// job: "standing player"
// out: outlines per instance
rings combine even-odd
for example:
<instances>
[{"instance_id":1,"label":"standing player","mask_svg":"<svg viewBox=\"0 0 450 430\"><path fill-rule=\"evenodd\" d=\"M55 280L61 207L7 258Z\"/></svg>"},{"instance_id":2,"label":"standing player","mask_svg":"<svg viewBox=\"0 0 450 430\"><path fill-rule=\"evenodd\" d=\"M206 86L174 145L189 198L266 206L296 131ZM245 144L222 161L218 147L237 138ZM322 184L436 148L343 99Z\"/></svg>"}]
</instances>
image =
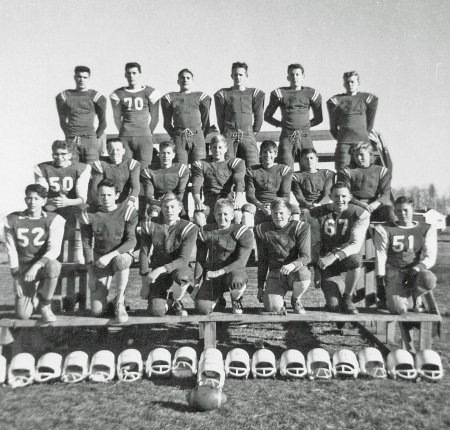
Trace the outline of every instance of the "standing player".
<instances>
[{"instance_id":1,"label":"standing player","mask_svg":"<svg viewBox=\"0 0 450 430\"><path fill-rule=\"evenodd\" d=\"M229 290L232 303L232 313L237 314L243 314L242 297L247 285L247 277L245 269L248 259L254 244L254 237L252 232L243 225L232 224L234 208L233 202L227 199L218 199L214 206L214 213L216 224L209 224L201 228L197 241L197 253L195 271L195 285L193 294L197 311L205 316L214 310L221 311L226 307L226 301L223 294Z\"/></svg>"},{"instance_id":2,"label":"standing player","mask_svg":"<svg viewBox=\"0 0 450 430\"><path fill-rule=\"evenodd\" d=\"M46 213L43 208L47 201L47 189L37 184L26 186L25 195L26 210L21 212L13 212L7 216L5 224L5 234L6 246L9 259L11 274L13 278L15 298L15 316L20 319L30 319L37 301L39 303L41 315L41 321L45 323L56 321L56 318L51 309L51 301L56 288L61 268L61 264L56 260L60 252L64 231L65 220L55 213ZM39 293L37 289L40 280L44 281Z\"/></svg>"},{"instance_id":3,"label":"standing player","mask_svg":"<svg viewBox=\"0 0 450 430\"><path fill-rule=\"evenodd\" d=\"M67 141L74 143L73 152L76 161L80 160L84 163L91 163L98 159L102 149L99 145L98 140L103 134L106 128L106 117L107 99L99 92L88 88L90 77L90 69L85 66L76 66L74 78L76 85L76 90L64 90L56 96L56 101L57 109L60 120L60 125L65 135ZM97 129L94 128L95 115L98 117L98 125Z\"/></svg>"},{"instance_id":4,"label":"standing player","mask_svg":"<svg viewBox=\"0 0 450 430\"><path fill-rule=\"evenodd\" d=\"M287 165L293 168L298 152L305 148L313 148L313 144L310 132L310 128L320 124L323 120L322 111L322 98L318 91L308 87L302 87L302 82L305 76L303 66L297 63L289 65L287 71L287 76L290 86L279 88L273 91L270 96L270 101L265 111L264 116L265 121L274 126L282 128L279 143L279 153L278 158L279 162ZM274 114L280 107L281 115L281 121L274 118ZM310 109L313 113L313 117L310 120Z\"/></svg>"},{"instance_id":5,"label":"standing player","mask_svg":"<svg viewBox=\"0 0 450 430\"><path fill-rule=\"evenodd\" d=\"M435 264L437 253L437 240L436 229L429 224L413 221L414 201L403 196L397 199L394 204L394 210L398 221L376 225L374 239L376 251L376 263L377 285L386 291L386 298L380 297L381 301L385 300L387 308L391 313L401 314L406 312L413 301L414 310L422 313L425 309L421 296L435 287L436 283L436 277L429 269Z\"/></svg>"},{"instance_id":6,"label":"standing player","mask_svg":"<svg viewBox=\"0 0 450 430\"><path fill-rule=\"evenodd\" d=\"M306 267L310 260L310 226L302 221L290 221L291 211L290 205L285 199L277 198L271 202L271 212L272 220L258 225L255 229L255 233L258 252L258 298L264 305L266 311L280 313L285 311L285 305L284 298L288 290L293 290L291 302L294 313L303 314L305 311L301 302L301 297L307 289L310 283L310 270Z\"/></svg>"},{"instance_id":7,"label":"standing player","mask_svg":"<svg viewBox=\"0 0 450 430\"><path fill-rule=\"evenodd\" d=\"M331 196L332 203L310 209L310 216L318 219L320 226L321 241L320 256L318 263L320 270L322 290L326 301L327 310L334 312L341 312L349 314L357 314L358 312L352 301L352 296L356 289L361 267L362 257L360 253L368 226L369 226L370 214L360 207L350 204L352 197L349 188L342 182L336 182L331 188ZM341 297L340 289L342 282L342 275L346 272L344 293Z\"/></svg>"},{"instance_id":8,"label":"standing player","mask_svg":"<svg viewBox=\"0 0 450 430\"><path fill-rule=\"evenodd\" d=\"M162 207L163 221L158 221L151 219L144 221L141 226L140 271L142 282L141 297L148 300L148 308L152 316L164 316L169 309L178 316L186 316L187 312L184 309L181 299L192 282L192 271L188 266L198 233L198 227L191 222L179 218L183 207L182 202L173 194L168 192L162 200ZM167 295L170 288L172 290L171 294Z\"/></svg>"},{"instance_id":9,"label":"standing player","mask_svg":"<svg viewBox=\"0 0 450 430\"><path fill-rule=\"evenodd\" d=\"M202 92L192 92L193 78L193 73L187 69L183 69L178 74L178 78L177 82L180 88L180 92L172 92L165 95L161 100L161 105L164 118L164 127L174 142L175 146L176 161L187 165L206 157L206 153L205 138L209 129L209 114L211 99L208 95Z\"/></svg>"},{"instance_id":10,"label":"standing player","mask_svg":"<svg viewBox=\"0 0 450 430\"><path fill-rule=\"evenodd\" d=\"M238 157L244 159L247 167L258 164L259 162L259 156L255 136L260 130L263 122L264 100L264 93L258 89L252 88L247 88L245 84L248 76L248 67L246 63L237 62L232 65L231 79L232 77L234 84L231 88L224 88L218 91L214 96L218 126L220 131L226 138L228 146L227 158L231 158Z\"/></svg>"},{"instance_id":11,"label":"standing player","mask_svg":"<svg viewBox=\"0 0 450 430\"><path fill-rule=\"evenodd\" d=\"M343 74L345 93L336 95L327 101L330 123L330 132L337 141L335 156L335 166L337 171L351 162L350 148L360 141L369 142L369 134L373 127L378 103L378 98L372 94L358 91L360 83L358 73L354 71L350 71Z\"/></svg>"},{"instance_id":12,"label":"standing player","mask_svg":"<svg viewBox=\"0 0 450 430\"><path fill-rule=\"evenodd\" d=\"M134 207L130 205L115 203L120 195L115 188L115 184L110 179L104 179L97 185L99 206L86 209L82 212L79 218L83 243L83 249L90 279L91 299L91 311L96 316L101 316L106 312L108 289L113 276L117 292L115 304L115 315L118 323L126 322L128 318L124 303L125 293L129 275L129 268L133 261L132 252L136 244L135 230L138 216Z\"/></svg>"}]
</instances>

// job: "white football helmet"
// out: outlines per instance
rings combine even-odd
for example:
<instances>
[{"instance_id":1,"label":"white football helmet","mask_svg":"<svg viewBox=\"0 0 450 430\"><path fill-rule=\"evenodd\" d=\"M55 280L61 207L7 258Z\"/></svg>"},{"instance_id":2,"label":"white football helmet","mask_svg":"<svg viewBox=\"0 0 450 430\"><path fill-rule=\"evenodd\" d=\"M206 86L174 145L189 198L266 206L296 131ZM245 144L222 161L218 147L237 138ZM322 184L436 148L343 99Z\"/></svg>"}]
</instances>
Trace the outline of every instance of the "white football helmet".
<instances>
[{"instance_id":1,"label":"white football helmet","mask_svg":"<svg viewBox=\"0 0 450 430\"><path fill-rule=\"evenodd\" d=\"M193 348L189 347L181 347L175 352L174 359L172 365L172 375L176 378L188 378L197 375L197 353Z\"/></svg>"},{"instance_id":2,"label":"white football helmet","mask_svg":"<svg viewBox=\"0 0 450 430\"><path fill-rule=\"evenodd\" d=\"M418 372L418 375L424 379L430 381L437 381L443 378L444 373L441 358L437 352L430 349L426 349L418 352L415 357L415 367Z\"/></svg>"},{"instance_id":3,"label":"white football helmet","mask_svg":"<svg viewBox=\"0 0 450 430\"><path fill-rule=\"evenodd\" d=\"M45 354L39 358L36 366L35 381L39 383L53 381L60 378L62 373L62 365L63 359L61 355L57 353L50 352Z\"/></svg>"},{"instance_id":4,"label":"white football helmet","mask_svg":"<svg viewBox=\"0 0 450 430\"><path fill-rule=\"evenodd\" d=\"M112 381L115 376L115 356L113 352L108 350L101 350L96 352L93 356L91 360L89 374L89 380L95 382L103 382Z\"/></svg>"},{"instance_id":5,"label":"white football helmet","mask_svg":"<svg viewBox=\"0 0 450 430\"><path fill-rule=\"evenodd\" d=\"M259 349L253 354L251 366L252 374L254 378L260 377L261 378L266 378L275 377L277 370L276 359L274 354L271 350L265 349Z\"/></svg>"},{"instance_id":6,"label":"white football helmet","mask_svg":"<svg viewBox=\"0 0 450 430\"><path fill-rule=\"evenodd\" d=\"M0 355L0 384L4 384L6 380L7 368L7 363L6 358L2 355Z\"/></svg>"},{"instance_id":7,"label":"white football helmet","mask_svg":"<svg viewBox=\"0 0 450 430\"><path fill-rule=\"evenodd\" d=\"M169 377L171 372L171 366L172 360L171 353L167 349L163 348L156 348L151 351L148 356L146 363L146 373L149 378L153 375L164 376Z\"/></svg>"},{"instance_id":8,"label":"white football helmet","mask_svg":"<svg viewBox=\"0 0 450 430\"><path fill-rule=\"evenodd\" d=\"M307 357L307 367L308 375L310 379L331 379L333 376L332 367L329 353L325 349L321 348L314 348L308 352Z\"/></svg>"},{"instance_id":9,"label":"white football helmet","mask_svg":"<svg viewBox=\"0 0 450 430\"><path fill-rule=\"evenodd\" d=\"M304 355L298 350L294 349L287 349L281 356L279 365L280 371L280 375L284 377L293 378L302 378L306 376L307 372L306 364Z\"/></svg>"},{"instance_id":10,"label":"white football helmet","mask_svg":"<svg viewBox=\"0 0 450 430\"><path fill-rule=\"evenodd\" d=\"M223 357L221 352L215 348L208 348L203 351L200 357L198 368L197 381L198 386L210 385L211 387L222 388L225 381L225 374Z\"/></svg>"},{"instance_id":11,"label":"white football helmet","mask_svg":"<svg viewBox=\"0 0 450 430\"><path fill-rule=\"evenodd\" d=\"M247 379L250 372L250 358L248 353L243 349L239 348L235 348L227 353L225 364L225 374L227 377L231 376L237 378L245 378Z\"/></svg>"},{"instance_id":12,"label":"white football helmet","mask_svg":"<svg viewBox=\"0 0 450 430\"><path fill-rule=\"evenodd\" d=\"M333 372L335 376L346 376L350 377L357 378L359 373L359 365L356 356L354 352L348 349L343 349L336 351L333 355L332 361L333 367Z\"/></svg>"},{"instance_id":13,"label":"white football helmet","mask_svg":"<svg viewBox=\"0 0 450 430\"><path fill-rule=\"evenodd\" d=\"M360 368L360 373L365 376L369 376L373 378L386 378L387 374L383 357L381 353L378 349L371 347L366 347L359 351L358 356Z\"/></svg>"},{"instance_id":14,"label":"white football helmet","mask_svg":"<svg viewBox=\"0 0 450 430\"><path fill-rule=\"evenodd\" d=\"M75 351L68 354L64 362L63 370L61 378L62 382L69 383L77 383L83 381L88 377L89 373L88 363L89 359L87 353L80 351Z\"/></svg>"},{"instance_id":15,"label":"white football helmet","mask_svg":"<svg viewBox=\"0 0 450 430\"><path fill-rule=\"evenodd\" d=\"M120 353L117 362L117 373L119 380L129 382L133 382L142 378L143 374L143 362L141 354L138 350L134 349L126 349Z\"/></svg>"},{"instance_id":16,"label":"white football helmet","mask_svg":"<svg viewBox=\"0 0 450 430\"><path fill-rule=\"evenodd\" d=\"M27 353L20 353L13 357L10 365L8 373L8 384L13 388L26 386L32 384L34 379L35 373L35 359L31 354Z\"/></svg>"},{"instance_id":17,"label":"white football helmet","mask_svg":"<svg viewBox=\"0 0 450 430\"><path fill-rule=\"evenodd\" d=\"M395 379L398 377L402 379L413 380L417 378L417 371L414 366L414 361L412 355L407 351L403 349L397 349L390 352L387 357L387 368L389 376Z\"/></svg>"}]
</instances>

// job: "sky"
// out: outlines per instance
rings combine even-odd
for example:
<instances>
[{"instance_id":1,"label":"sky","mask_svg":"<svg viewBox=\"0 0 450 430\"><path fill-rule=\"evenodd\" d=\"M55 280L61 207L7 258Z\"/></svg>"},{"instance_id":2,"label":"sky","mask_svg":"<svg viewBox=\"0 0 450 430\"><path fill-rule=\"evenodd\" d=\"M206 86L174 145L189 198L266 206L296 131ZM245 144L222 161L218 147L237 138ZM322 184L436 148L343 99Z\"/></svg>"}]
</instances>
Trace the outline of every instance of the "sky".
<instances>
[{"instance_id":1,"label":"sky","mask_svg":"<svg viewBox=\"0 0 450 430\"><path fill-rule=\"evenodd\" d=\"M65 89L74 88L73 70L76 65L88 65L92 70L91 87L108 96L115 89L125 85L124 66L126 62L135 61L141 63L144 83L165 93L179 89L176 82L178 71L186 67L193 71L196 88L212 96L219 88L231 86L230 68L233 61L245 61L249 66L248 87L258 87L266 93L266 106L271 91L286 84L286 68L290 63L299 62L305 67L305 85L317 89L323 96L324 122L315 129L329 129L328 116L325 101L334 95L343 92L342 75L344 71L357 70L361 79L360 90L376 94L379 98L375 127L384 137L394 162L393 187L435 184L440 193L450 193L450 27L447 22L450 17L450 2L437 0L364 0L231 0L223 1L173 0L0 0L0 78L3 100L0 109L0 129L3 142L0 160L0 193L3 201L0 214L23 208L23 191L26 185L33 182L33 165L51 159L51 142L63 138L55 106L55 95ZM107 133L117 133L109 104ZM274 130L272 126L264 122L262 130ZM161 120L155 132L164 132ZM215 112L212 108L211 123L215 124Z\"/></svg>"}]
</instances>

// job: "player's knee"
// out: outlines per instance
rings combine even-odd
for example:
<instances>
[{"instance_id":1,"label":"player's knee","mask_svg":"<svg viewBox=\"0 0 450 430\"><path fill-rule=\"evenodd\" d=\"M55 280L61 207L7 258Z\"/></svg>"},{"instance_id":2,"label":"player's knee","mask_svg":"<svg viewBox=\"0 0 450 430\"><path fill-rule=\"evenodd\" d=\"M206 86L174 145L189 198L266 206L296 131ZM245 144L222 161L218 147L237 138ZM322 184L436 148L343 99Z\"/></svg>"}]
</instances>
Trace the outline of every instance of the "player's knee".
<instances>
[{"instance_id":1,"label":"player's knee","mask_svg":"<svg viewBox=\"0 0 450 430\"><path fill-rule=\"evenodd\" d=\"M131 265L132 261L132 257L128 254L122 254L113 258L111 264L112 262L112 267L115 273L116 272L120 272L129 269Z\"/></svg>"},{"instance_id":2,"label":"player's knee","mask_svg":"<svg viewBox=\"0 0 450 430\"><path fill-rule=\"evenodd\" d=\"M26 320L30 319L33 313L34 308L32 300L28 297L23 296L25 297L20 298L16 298L15 313L15 315L17 319Z\"/></svg>"},{"instance_id":3,"label":"player's knee","mask_svg":"<svg viewBox=\"0 0 450 430\"><path fill-rule=\"evenodd\" d=\"M91 312L94 317L98 317L103 315L106 309L107 302L106 301L94 299L91 296Z\"/></svg>"},{"instance_id":4,"label":"player's knee","mask_svg":"<svg viewBox=\"0 0 450 430\"><path fill-rule=\"evenodd\" d=\"M49 260L44 267L44 274L45 278L51 278L49 279L57 278L59 277L61 270L61 264L59 261L55 260Z\"/></svg>"},{"instance_id":5,"label":"player's knee","mask_svg":"<svg viewBox=\"0 0 450 430\"><path fill-rule=\"evenodd\" d=\"M195 224L199 227L202 227L206 225L207 223L207 215L206 210L196 210L195 212L194 210L193 220Z\"/></svg>"},{"instance_id":6,"label":"player's knee","mask_svg":"<svg viewBox=\"0 0 450 430\"><path fill-rule=\"evenodd\" d=\"M94 316L102 316L106 309L107 305L107 299L108 291L106 285L97 279L96 284L96 290L91 292L90 296L91 300L91 311Z\"/></svg>"},{"instance_id":7,"label":"player's knee","mask_svg":"<svg viewBox=\"0 0 450 430\"><path fill-rule=\"evenodd\" d=\"M291 204L291 215L290 219L292 220L299 221L301 216L301 211L299 206L295 204Z\"/></svg>"},{"instance_id":8,"label":"player's knee","mask_svg":"<svg viewBox=\"0 0 450 430\"><path fill-rule=\"evenodd\" d=\"M167 312L168 308L167 301L166 299L158 298L150 298L148 302L148 309L151 316L160 317L164 316Z\"/></svg>"},{"instance_id":9,"label":"player's knee","mask_svg":"<svg viewBox=\"0 0 450 430\"><path fill-rule=\"evenodd\" d=\"M342 299L338 283L332 279L322 280L321 286L328 309L338 311L341 305Z\"/></svg>"},{"instance_id":10,"label":"player's knee","mask_svg":"<svg viewBox=\"0 0 450 430\"><path fill-rule=\"evenodd\" d=\"M181 267L183 268L175 269L171 274L171 276L174 282L181 285L187 284L191 282L192 282L192 271L187 267Z\"/></svg>"},{"instance_id":11,"label":"player's knee","mask_svg":"<svg viewBox=\"0 0 450 430\"><path fill-rule=\"evenodd\" d=\"M216 301L202 300L200 299L195 301L195 307L198 313L202 315L207 315L213 312Z\"/></svg>"},{"instance_id":12,"label":"player's knee","mask_svg":"<svg viewBox=\"0 0 450 430\"><path fill-rule=\"evenodd\" d=\"M310 270L306 267L300 267L295 272L291 272L290 277L291 278L293 282L302 281L307 281L311 279L311 274Z\"/></svg>"},{"instance_id":13,"label":"player's knee","mask_svg":"<svg viewBox=\"0 0 450 430\"><path fill-rule=\"evenodd\" d=\"M359 254L355 254L347 257L342 260L341 263L346 270L353 270L358 268L361 267L362 261L362 256Z\"/></svg>"},{"instance_id":14,"label":"player's knee","mask_svg":"<svg viewBox=\"0 0 450 430\"><path fill-rule=\"evenodd\" d=\"M264 306L266 311L271 312L275 312L277 313L282 311L285 306L284 299L284 297L279 294L265 294L264 299Z\"/></svg>"},{"instance_id":15,"label":"player's knee","mask_svg":"<svg viewBox=\"0 0 450 430\"><path fill-rule=\"evenodd\" d=\"M420 291L428 291L434 289L436 285L436 276L431 271L427 270L422 270L424 271L420 271L417 275L415 284L416 288Z\"/></svg>"},{"instance_id":16,"label":"player's knee","mask_svg":"<svg viewBox=\"0 0 450 430\"><path fill-rule=\"evenodd\" d=\"M389 312L393 314L398 314L400 315L406 313L408 310L408 303L407 299L399 296L394 295L396 296L387 296L386 305Z\"/></svg>"},{"instance_id":17,"label":"player's knee","mask_svg":"<svg viewBox=\"0 0 450 430\"><path fill-rule=\"evenodd\" d=\"M254 221L256 210L256 206L252 204L248 203L243 205L242 210L242 224L250 228L254 227L255 221Z\"/></svg>"}]
</instances>

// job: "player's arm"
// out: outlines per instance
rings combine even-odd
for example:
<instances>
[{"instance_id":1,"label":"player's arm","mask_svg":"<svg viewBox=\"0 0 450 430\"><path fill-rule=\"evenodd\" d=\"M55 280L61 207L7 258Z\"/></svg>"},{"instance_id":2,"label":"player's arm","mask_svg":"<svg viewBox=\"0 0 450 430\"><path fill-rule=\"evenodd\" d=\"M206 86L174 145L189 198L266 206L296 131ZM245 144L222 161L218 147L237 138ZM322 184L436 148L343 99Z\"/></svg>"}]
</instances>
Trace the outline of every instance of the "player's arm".
<instances>
[{"instance_id":1,"label":"player's arm","mask_svg":"<svg viewBox=\"0 0 450 430\"><path fill-rule=\"evenodd\" d=\"M158 90L153 90L149 96L148 98L149 102L150 123L149 125L151 133L153 134L159 121L159 109L161 94Z\"/></svg>"},{"instance_id":2,"label":"player's arm","mask_svg":"<svg viewBox=\"0 0 450 430\"><path fill-rule=\"evenodd\" d=\"M415 269L423 270L432 268L436 262L437 254L437 230L431 225L425 234L424 241L422 248L421 259L420 263L415 266Z\"/></svg>"},{"instance_id":3,"label":"player's arm","mask_svg":"<svg viewBox=\"0 0 450 430\"><path fill-rule=\"evenodd\" d=\"M97 204L98 202L97 191L97 187L100 182L104 177L104 172L102 162L99 160L93 162L91 166L91 179L89 183L88 198L88 203L93 204Z\"/></svg>"},{"instance_id":4,"label":"player's arm","mask_svg":"<svg viewBox=\"0 0 450 430\"><path fill-rule=\"evenodd\" d=\"M210 123L210 117L209 119L210 112L211 98L207 95L204 92L200 97L200 102L199 107L201 119L202 128L205 139L209 131Z\"/></svg>"},{"instance_id":5,"label":"player's arm","mask_svg":"<svg viewBox=\"0 0 450 430\"><path fill-rule=\"evenodd\" d=\"M247 173L245 176L245 189L247 202L248 202L254 205L258 208L263 209L264 206L262 204L256 197L255 179L254 178L252 169L250 168L251 167L247 168Z\"/></svg>"},{"instance_id":6,"label":"player's arm","mask_svg":"<svg viewBox=\"0 0 450 430\"><path fill-rule=\"evenodd\" d=\"M372 131L374 124L378 103L378 99L375 95L371 94L370 94L368 98L366 100L366 110L367 130L368 132Z\"/></svg>"},{"instance_id":7,"label":"player's arm","mask_svg":"<svg viewBox=\"0 0 450 430\"><path fill-rule=\"evenodd\" d=\"M323 205L328 203L332 200L330 198L330 194L331 188L334 183L335 175L335 173L329 170L326 170L326 174L323 191L322 192L322 197L320 201L318 203L319 205Z\"/></svg>"},{"instance_id":8,"label":"player's arm","mask_svg":"<svg viewBox=\"0 0 450 430\"><path fill-rule=\"evenodd\" d=\"M327 107L329 115L330 128L330 132L332 136L336 139L337 139L338 129L338 113L337 100L333 97L327 101Z\"/></svg>"},{"instance_id":9,"label":"player's arm","mask_svg":"<svg viewBox=\"0 0 450 430\"><path fill-rule=\"evenodd\" d=\"M293 172L291 168L287 166L286 165L283 169L280 187L277 193L277 196L286 200L289 202L290 198L290 194L292 186L292 178Z\"/></svg>"},{"instance_id":10,"label":"player's arm","mask_svg":"<svg viewBox=\"0 0 450 430\"><path fill-rule=\"evenodd\" d=\"M200 194L204 181L204 176L203 165L201 161L196 161L191 165L192 179L192 193L196 210L202 210L205 208L201 199Z\"/></svg>"},{"instance_id":11,"label":"player's arm","mask_svg":"<svg viewBox=\"0 0 450 430\"><path fill-rule=\"evenodd\" d=\"M58 197L53 199L53 201L57 207L74 206L86 203L88 194L88 190L91 173L91 166L86 164L85 168L78 177L75 185L75 189L77 198L73 199L69 199L64 196Z\"/></svg>"},{"instance_id":12,"label":"player's arm","mask_svg":"<svg viewBox=\"0 0 450 430\"><path fill-rule=\"evenodd\" d=\"M244 226L241 226L239 230L236 233L236 258L233 262L228 265L223 267L224 275L238 269L246 267L248 259L250 255L254 245L254 236L251 230Z\"/></svg>"},{"instance_id":13,"label":"player's arm","mask_svg":"<svg viewBox=\"0 0 450 430\"><path fill-rule=\"evenodd\" d=\"M120 99L116 93L112 93L110 97L111 105L112 106L114 122L118 131L120 132L122 125L122 105Z\"/></svg>"},{"instance_id":14,"label":"player's arm","mask_svg":"<svg viewBox=\"0 0 450 430\"><path fill-rule=\"evenodd\" d=\"M310 225L299 220L297 228L295 232L297 252L299 258L292 263L297 267L307 266L307 265L311 260L311 248Z\"/></svg>"},{"instance_id":15,"label":"player's arm","mask_svg":"<svg viewBox=\"0 0 450 430\"><path fill-rule=\"evenodd\" d=\"M389 236L387 231L381 223L375 226L373 239L375 250L375 267L377 276L385 276L386 272L387 252L389 244Z\"/></svg>"},{"instance_id":16,"label":"player's arm","mask_svg":"<svg viewBox=\"0 0 450 430\"><path fill-rule=\"evenodd\" d=\"M132 206L128 206L125 216L125 225L124 234L120 245L116 249L113 253L117 253L114 256L132 251L136 245L136 236L135 232L138 221L138 215L136 209Z\"/></svg>"},{"instance_id":17,"label":"player's arm","mask_svg":"<svg viewBox=\"0 0 450 430\"><path fill-rule=\"evenodd\" d=\"M79 216L78 214L78 218L80 226L80 230L82 242L83 252L86 264L89 264L93 262L93 243L94 237L90 219L87 210L83 210Z\"/></svg>"},{"instance_id":18,"label":"player's arm","mask_svg":"<svg viewBox=\"0 0 450 430\"><path fill-rule=\"evenodd\" d=\"M263 122L264 116L264 106L265 94L261 90L255 89L253 94L252 103L252 108L254 116L253 131L255 135L260 131Z\"/></svg>"},{"instance_id":19,"label":"player's arm","mask_svg":"<svg viewBox=\"0 0 450 430\"><path fill-rule=\"evenodd\" d=\"M54 219L49 228L49 233L47 241L47 248L45 253L35 264L41 267L45 266L50 260L56 260L61 252L61 248L63 240L65 224L65 219L58 215Z\"/></svg>"},{"instance_id":20,"label":"player's arm","mask_svg":"<svg viewBox=\"0 0 450 430\"><path fill-rule=\"evenodd\" d=\"M98 118L98 126L96 132L97 139L101 137L105 131L107 126L106 117L107 104L107 100L101 93L97 92L94 98L94 106L96 114Z\"/></svg>"},{"instance_id":21,"label":"player's arm","mask_svg":"<svg viewBox=\"0 0 450 430\"><path fill-rule=\"evenodd\" d=\"M152 221L148 220L141 223L141 239L139 257L139 272L141 276L147 276L149 269L149 262L150 254L152 246L152 242L151 227Z\"/></svg>"},{"instance_id":22,"label":"player's arm","mask_svg":"<svg viewBox=\"0 0 450 430\"><path fill-rule=\"evenodd\" d=\"M152 204L152 200L154 199L154 188L153 181L150 170L147 166L147 168L143 169L140 174L140 181L143 187L144 193L146 199L149 204Z\"/></svg>"},{"instance_id":23,"label":"player's arm","mask_svg":"<svg viewBox=\"0 0 450 430\"><path fill-rule=\"evenodd\" d=\"M49 184L42 171L38 164L34 169L34 173L35 183L40 185L44 187L48 192L49 188Z\"/></svg>"},{"instance_id":24,"label":"player's arm","mask_svg":"<svg viewBox=\"0 0 450 430\"><path fill-rule=\"evenodd\" d=\"M323 122L322 105L322 98L319 92L315 90L314 94L310 100L310 106L313 113L313 116L310 121L310 127L313 127L322 123Z\"/></svg>"},{"instance_id":25,"label":"player's arm","mask_svg":"<svg viewBox=\"0 0 450 430\"><path fill-rule=\"evenodd\" d=\"M298 179L294 173L292 180L292 191L294 195L295 198L299 204L300 208L304 208L308 209L312 207L312 205L306 201L306 200L302 191L300 183Z\"/></svg>"},{"instance_id":26,"label":"player's arm","mask_svg":"<svg viewBox=\"0 0 450 430\"><path fill-rule=\"evenodd\" d=\"M167 272L171 272L176 269L187 266L190 260L195 243L196 243L198 231L198 227L191 222L183 229L182 235L182 239L179 250L178 258L169 263L164 266Z\"/></svg>"},{"instance_id":27,"label":"player's arm","mask_svg":"<svg viewBox=\"0 0 450 430\"><path fill-rule=\"evenodd\" d=\"M190 172L188 166L184 165L186 164L181 164L178 174L179 176L179 181L177 186L175 190L174 191L180 201L183 201L185 194L187 185L189 181Z\"/></svg>"},{"instance_id":28,"label":"player's arm","mask_svg":"<svg viewBox=\"0 0 450 430\"><path fill-rule=\"evenodd\" d=\"M221 134L223 134L225 130L225 118L226 112L225 101L223 93L223 90L219 90L221 91L216 92L214 96L215 105L216 111L216 116L219 130Z\"/></svg>"},{"instance_id":29,"label":"player's arm","mask_svg":"<svg viewBox=\"0 0 450 430\"><path fill-rule=\"evenodd\" d=\"M246 173L245 163L242 159L236 158L232 162L232 176L234 185L235 197L234 208L237 210L241 209L242 206L245 202L244 192L245 188L245 171Z\"/></svg>"},{"instance_id":30,"label":"player's arm","mask_svg":"<svg viewBox=\"0 0 450 430\"><path fill-rule=\"evenodd\" d=\"M18 297L23 297L23 290L20 284L19 257L18 257L17 246L14 232L10 223L8 217L7 217L5 221L4 228L6 247L8 257L10 266L10 270L13 281L14 294Z\"/></svg>"},{"instance_id":31,"label":"player's arm","mask_svg":"<svg viewBox=\"0 0 450 430\"><path fill-rule=\"evenodd\" d=\"M203 276L205 266L207 258L208 250L202 230L200 230L197 237L196 244L196 262L194 272L194 286L198 286L200 283Z\"/></svg>"},{"instance_id":32,"label":"player's arm","mask_svg":"<svg viewBox=\"0 0 450 430\"><path fill-rule=\"evenodd\" d=\"M362 211L362 213L359 217L355 222L351 228L351 233L349 241L338 248L340 248L337 254L341 260L342 259L351 255L358 254L361 250L370 221L370 213L366 211Z\"/></svg>"},{"instance_id":33,"label":"player's arm","mask_svg":"<svg viewBox=\"0 0 450 430\"><path fill-rule=\"evenodd\" d=\"M258 268L257 272L258 286L258 290L263 291L269 267L269 255L264 242L263 238L262 225L264 224L260 224L255 227L255 236L258 254ZM258 297L260 294L258 291Z\"/></svg>"},{"instance_id":34,"label":"player's arm","mask_svg":"<svg viewBox=\"0 0 450 430\"><path fill-rule=\"evenodd\" d=\"M60 93L56 96L56 105L59 118L60 126L66 136L67 134L67 123L65 111L65 101L63 97L63 93L64 92Z\"/></svg>"},{"instance_id":35,"label":"player's arm","mask_svg":"<svg viewBox=\"0 0 450 430\"><path fill-rule=\"evenodd\" d=\"M167 132L171 138L173 138L175 134L175 130L173 126L173 107L171 103L171 98L170 94L167 94L161 98L161 105L163 116L163 124L164 128Z\"/></svg>"},{"instance_id":36,"label":"player's arm","mask_svg":"<svg viewBox=\"0 0 450 430\"><path fill-rule=\"evenodd\" d=\"M378 196L376 201L375 201L370 204L373 210L377 209L379 206L388 204L390 200L391 186L391 178L390 174L386 168L382 167L378 184L377 191Z\"/></svg>"},{"instance_id":37,"label":"player's arm","mask_svg":"<svg viewBox=\"0 0 450 430\"><path fill-rule=\"evenodd\" d=\"M274 117L274 115L276 111L280 105L280 100L275 90L270 94L270 98L269 103L264 113L264 120L268 123L276 127L280 127L282 126L282 122Z\"/></svg>"},{"instance_id":38,"label":"player's arm","mask_svg":"<svg viewBox=\"0 0 450 430\"><path fill-rule=\"evenodd\" d=\"M133 202L137 201L140 190L140 180L139 182L140 175L141 163L133 159L130 162L130 171L129 175L130 191L129 201Z\"/></svg>"}]
</instances>

